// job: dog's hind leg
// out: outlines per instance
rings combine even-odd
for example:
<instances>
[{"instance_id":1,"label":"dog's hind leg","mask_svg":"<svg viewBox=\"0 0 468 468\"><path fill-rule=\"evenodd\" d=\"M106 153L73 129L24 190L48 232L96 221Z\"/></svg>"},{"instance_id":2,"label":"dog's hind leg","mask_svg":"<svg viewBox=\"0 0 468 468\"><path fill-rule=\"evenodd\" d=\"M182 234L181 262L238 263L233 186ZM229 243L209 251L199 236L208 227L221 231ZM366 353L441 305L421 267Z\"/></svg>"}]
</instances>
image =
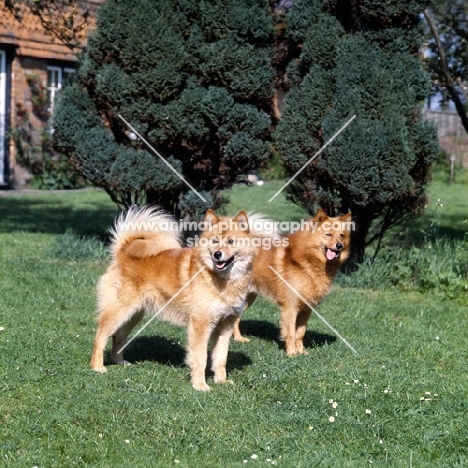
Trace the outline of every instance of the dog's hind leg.
<instances>
[{"instance_id":1,"label":"dog's hind leg","mask_svg":"<svg viewBox=\"0 0 468 468\"><path fill-rule=\"evenodd\" d=\"M235 320L235 316L231 316L219 322L213 333L211 339L212 344L211 359L211 368L214 373L214 379L215 383L234 383L231 381L226 379L227 375L226 370L226 366L229 347L229 344L233 329Z\"/></svg>"},{"instance_id":2,"label":"dog's hind leg","mask_svg":"<svg viewBox=\"0 0 468 468\"><path fill-rule=\"evenodd\" d=\"M250 342L250 339L247 338L242 335L240 329L240 325L241 317L240 317L236 319L236 320L233 327L233 337L235 341L242 342Z\"/></svg>"},{"instance_id":3,"label":"dog's hind leg","mask_svg":"<svg viewBox=\"0 0 468 468\"><path fill-rule=\"evenodd\" d=\"M247 300L246 305L243 311L241 317L237 318L234 324L233 335L234 340L240 342L250 342L250 339L247 338L242 335L240 329L240 323L242 315L243 315L248 308L252 305L258 295L255 293L249 293L247 297Z\"/></svg>"},{"instance_id":4,"label":"dog's hind leg","mask_svg":"<svg viewBox=\"0 0 468 468\"><path fill-rule=\"evenodd\" d=\"M123 349L125 345L127 338L132 329L141 321L144 315L144 310L141 310L132 316L130 320L122 325L112 336L113 341L112 346L111 357L113 362L117 364L123 364L127 365L131 364L123 359Z\"/></svg>"},{"instance_id":5,"label":"dog's hind leg","mask_svg":"<svg viewBox=\"0 0 468 468\"><path fill-rule=\"evenodd\" d=\"M122 327L128 322L130 321L137 310L133 307L122 308L121 304L116 304L115 306L106 308L102 310L98 318L98 325L91 361L91 368L97 372L106 372L106 370L103 357L104 349L110 337L119 332Z\"/></svg>"},{"instance_id":6,"label":"dog's hind leg","mask_svg":"<svg viewBox=\"0 0 468 468\"><path fill-rule=\"evenodd\" d=\"M206 382L205 373L207 364L208 350L208 344L210 336L212 332L212 326L204 321L200 321L192 318L188 325L188 342L186 363L190 368L190 376L192 385L196 390L205 391L209 391L210 389Z\"/></svg>"},{"instance_id":7,"label":"dog's hind leg","mask_svg":"<svg viewBox=\"0 0 468 468\"><path fill-rule=\"evenodd\" d=\"M105 347L109 338L107 334L98 329L95 340L92 355L91 362L90 364L93 371L105 373L107 369L104 365L104 359L103 355Z\"/></svg>"}]
</instances>

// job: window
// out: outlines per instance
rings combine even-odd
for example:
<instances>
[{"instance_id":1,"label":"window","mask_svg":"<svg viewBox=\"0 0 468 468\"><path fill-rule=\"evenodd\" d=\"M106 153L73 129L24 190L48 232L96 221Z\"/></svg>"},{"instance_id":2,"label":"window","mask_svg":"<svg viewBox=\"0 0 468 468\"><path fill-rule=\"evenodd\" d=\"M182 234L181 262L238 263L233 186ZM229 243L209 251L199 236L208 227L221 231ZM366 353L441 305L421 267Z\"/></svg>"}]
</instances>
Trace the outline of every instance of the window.
<instances>
[{"instance_id":1,"label":"window","mask_svg":"<svg viewBox=\"0 0 468 468\"><path fill-rule=\"evenodd\" d=\"M54 100L57 92L61 87L64 82L72 77L76 70L72 68L66 68L55 66L47 66L47 105L48 109L52 114Z\"/></svg>"}]
</instances>

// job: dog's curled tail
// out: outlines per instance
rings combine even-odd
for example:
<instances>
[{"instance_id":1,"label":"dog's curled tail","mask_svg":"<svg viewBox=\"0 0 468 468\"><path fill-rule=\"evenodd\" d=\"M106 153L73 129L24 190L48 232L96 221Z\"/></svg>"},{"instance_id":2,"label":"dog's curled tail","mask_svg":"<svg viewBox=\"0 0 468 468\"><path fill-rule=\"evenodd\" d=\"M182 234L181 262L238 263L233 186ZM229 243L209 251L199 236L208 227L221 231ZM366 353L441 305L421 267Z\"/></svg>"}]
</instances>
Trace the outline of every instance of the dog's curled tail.
<instances>
[{"instance_id":1,"label":"dog's curled tail","mask_svg":"<svg viewBox=\"0 0 468 468\"><path fill-rule=\"evenodd\" d=\"M252 212L248 212L247 214L249 222L249 228L251 235L262 238L266 237L274 239L278 239L282 238L282 233L278 226L279 223L270 219L266 218L262 213Z\"/></svg>"},{"instance_id":2,"label":"dog's curled tail","mask_svg":"<svg viewBox=\"0 0 468 468\"><path fill-rule=\"evenodd\" d=\"M182 236L177 221L169 214L157 207L151 206L132 206L126 213L122 213L118 218L113 229L111 229L112 242L111 253L114 258L118 253L123 252L130 257L139 258L143 258L155 255L162 251L170 249L177 249L182 247Z\"/></svg>"}]
</instances>

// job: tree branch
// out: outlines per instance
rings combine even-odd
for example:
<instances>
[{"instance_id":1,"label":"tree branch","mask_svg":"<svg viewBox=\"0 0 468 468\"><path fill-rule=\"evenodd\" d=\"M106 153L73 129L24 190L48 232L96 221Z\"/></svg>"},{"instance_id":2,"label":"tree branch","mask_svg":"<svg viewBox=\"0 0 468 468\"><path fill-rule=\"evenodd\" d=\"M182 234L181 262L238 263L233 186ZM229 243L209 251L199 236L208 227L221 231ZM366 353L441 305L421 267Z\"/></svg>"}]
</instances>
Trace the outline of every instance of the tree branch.
<instances>
[{"instance_id":1,"label":"tree branch","mask_svg":"<svg viewBox=\"0 0 468 468\"><path fill-rule=\"evenodd\" d=\"M468 134L468 116L459 95L456 90L451 76L448 70L445 53L440 39L437 27L427 8L425 9L424 14L436 42L439 54L439 64L440 70L445 79L447 89L456 107L457 112L466 131Z\"/></svg>"},{"instance_id":2,"label":"tree branch","mask_svg":"<svg viewBox=\"0 0 468 468\"><path fill-rule=\"evenodd\" d=\"M79 36L84 34L88 25L88 13L83 4L81 9L78 1L74 0L35 0L31 2L27 2L27 6L32 14L38 17L45 32L54 36L63 44L68 47L74 53L76 49L81 47L82 40ZM5 0L5 5L9 11L13 14L16 20L22 24L23 20L18 5L18 0Z\"/></svg>"}]
</instances>

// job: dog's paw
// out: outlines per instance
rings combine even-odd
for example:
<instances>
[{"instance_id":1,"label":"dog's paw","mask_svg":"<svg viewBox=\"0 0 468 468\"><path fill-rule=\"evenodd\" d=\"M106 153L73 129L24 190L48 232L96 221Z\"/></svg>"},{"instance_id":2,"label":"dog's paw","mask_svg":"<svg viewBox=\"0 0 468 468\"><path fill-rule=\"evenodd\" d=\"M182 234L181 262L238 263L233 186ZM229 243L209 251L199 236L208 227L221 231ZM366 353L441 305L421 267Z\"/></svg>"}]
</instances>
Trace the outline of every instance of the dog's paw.
<instances>
[{"instance_id":1,"label":"dog's paw","mask_svg":"<svg viewBox=\"0 0 468 468\"><path fill-rule=\"evenodd\" d=\"M192 383L192 385L195 390L202 391L210 391L211 389L211 387L205 382L199 382L197 383Z\"/></svg>"},{"instance_id":2,"label":"dog's paw","mask_svg":"<svg viewBox=\"0 0 468 468\"><path fill-rule=\"evenodd\" d=\"M229 384L233 385L235 383L231 380L227 379L226 378L225 376L221 377L214 376L214 382L217 384Z\"/></svg>"},{"instance_id":3,"label":"dog's paw","mask_svg":"<svg viewBox=\"0 0 468 468\"><path fill-rule=\"evenodd\" d=\"M302 340L301 342L297 342L295 347L296 351L297 354L306 355L308 355L308 353L304 348L304 344L303 346Z\"/></svg>"},{"instance_id":4,"label":"dog's paw","mask_svg":"<svg viewBox=\"0 0 468 468\"><path fill-rule=\"evenodd\" d=\"M113 360L114 363L118 365L129 366L133 365L132 364L132 363L122 359L118 360Z\"/></svg>"},{"instance_id":5,"label":"dog's paw","mask_svg":"<svg viewBox=\"0 0 468 468\"><path fill-rule=\"evenodd\" d=\"M247 343L251 341L251 340L241 335L239 336L234 336L234 341L245 343Z\"/></svg>"},{"instance_id":6,"label":"dog's paw","mask_svg":"<svg viewBox=\"0 0 468 468\"><path fill-rule=\"evenodd\" d=\"M107 372L107 370L105 366L103 365L96 365L91 367L94 372L103 373Z\"/></svg>"}]
</instances>

